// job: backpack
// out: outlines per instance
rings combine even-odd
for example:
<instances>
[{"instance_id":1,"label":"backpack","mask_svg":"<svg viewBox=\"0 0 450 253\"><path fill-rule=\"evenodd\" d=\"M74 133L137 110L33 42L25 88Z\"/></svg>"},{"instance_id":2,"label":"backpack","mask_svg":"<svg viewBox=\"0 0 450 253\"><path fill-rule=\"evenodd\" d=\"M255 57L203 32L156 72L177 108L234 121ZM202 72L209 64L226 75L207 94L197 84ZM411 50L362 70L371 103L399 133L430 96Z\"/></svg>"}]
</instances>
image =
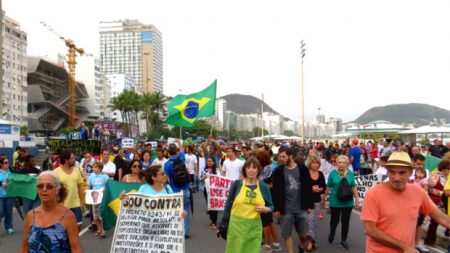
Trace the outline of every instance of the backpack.
<instances>
[{"instance_id":1,"label":"backpack","mask_svg":"<svg viewBox=\"0 0 450 253\"><path fill-rule=\"evenodd\" d=\"M178 158L174 160L172 160L171 159L174 170L173 176L174 182L173 182L175 186L180 187L185 185L189 183L189 175L184 162L183 162L179 156L178 157Z\"/></svg>"},{"instance_id":2,"label":"backpack","mask_svg":"<svg viewBox=\"0 0 450 253\"><path fill-rule=\"evenodd\" d=\"M339 184L337 192L337 197L339 201L343 202L347 202L352 200L353 198L353 192L351 187L345 177L343 178L342 178Z\"/></svg>"}]
</instances>

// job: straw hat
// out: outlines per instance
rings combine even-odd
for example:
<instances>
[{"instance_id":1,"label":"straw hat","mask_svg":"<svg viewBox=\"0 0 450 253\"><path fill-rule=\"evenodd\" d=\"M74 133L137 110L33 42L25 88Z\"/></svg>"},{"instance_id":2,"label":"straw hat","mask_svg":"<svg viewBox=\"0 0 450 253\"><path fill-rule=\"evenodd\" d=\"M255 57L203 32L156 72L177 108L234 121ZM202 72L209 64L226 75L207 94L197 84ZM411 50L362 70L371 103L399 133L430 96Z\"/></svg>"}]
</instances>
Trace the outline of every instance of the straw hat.
<instances>
[{"instance_id":1,"label":"straw hat","mask_svg":"<svg viewBox=\"0 0 450 253\"><path fill-rule=\"evenodd\" d=\"M399 151L397 152L393 152L390 156L385 166L388 167L393 166L408 167L412 168L412 165L410 157L408 153L407 152Z\"/></svg>"}]
</instances>

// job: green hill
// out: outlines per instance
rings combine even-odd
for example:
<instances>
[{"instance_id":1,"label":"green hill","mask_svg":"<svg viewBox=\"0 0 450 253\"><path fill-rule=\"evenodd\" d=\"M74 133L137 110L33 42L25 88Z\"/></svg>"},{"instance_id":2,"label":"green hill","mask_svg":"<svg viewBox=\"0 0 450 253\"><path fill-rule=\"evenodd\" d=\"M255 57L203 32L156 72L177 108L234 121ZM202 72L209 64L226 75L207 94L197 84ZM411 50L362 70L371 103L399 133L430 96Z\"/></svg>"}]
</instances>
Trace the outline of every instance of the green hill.
<instances>
[{"instance_id":1,"label":"green hill","mask_svg":"<svg viewBox=\"0 0 450 253\"><path fill-rule=\"evenodd\" d=\"M363 124L377 120L386 120L396 124L407 123L412 123L416 125L425 125L431 122L438 122L444 119L446 123L450 122L450 111L431 105L415 103L410 104L397 104L384 106L374 107L370 109L357 118L354 122L361 124Z\"/></svg>"},{"instance_id":2,"label":"green hill","mask_svg":"<svg viewBox=\"0 0 450 253\"><path fill-rule=\"evenodd\" d=\"M230 94L220 98L227 101L227 109L235 113L240 114L244 114L261 113L261 99L255 97L250 95L234 94ZM263 108L264 112L271 112L277 114L279 114L264 102Z\"/></svg>"}]
</instances>

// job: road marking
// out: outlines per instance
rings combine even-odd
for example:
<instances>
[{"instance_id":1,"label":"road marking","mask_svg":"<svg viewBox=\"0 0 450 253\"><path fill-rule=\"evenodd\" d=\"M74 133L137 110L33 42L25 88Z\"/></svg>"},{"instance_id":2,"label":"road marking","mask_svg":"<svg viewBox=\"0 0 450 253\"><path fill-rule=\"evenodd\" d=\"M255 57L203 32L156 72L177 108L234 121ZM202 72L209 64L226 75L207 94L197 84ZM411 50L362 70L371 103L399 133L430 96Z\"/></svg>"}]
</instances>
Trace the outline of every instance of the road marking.
<instances>
[{"instance_id":1,"label":"road marking","mask_svg":"<svg viewBox=\"0 0 450 253\"><path fill-rule=\"evenodd\" d=\"M80 237L84 234L89 230L89 227L84 228L82 231L80 231L79 235Z\"/></svg>"}]
</instances>

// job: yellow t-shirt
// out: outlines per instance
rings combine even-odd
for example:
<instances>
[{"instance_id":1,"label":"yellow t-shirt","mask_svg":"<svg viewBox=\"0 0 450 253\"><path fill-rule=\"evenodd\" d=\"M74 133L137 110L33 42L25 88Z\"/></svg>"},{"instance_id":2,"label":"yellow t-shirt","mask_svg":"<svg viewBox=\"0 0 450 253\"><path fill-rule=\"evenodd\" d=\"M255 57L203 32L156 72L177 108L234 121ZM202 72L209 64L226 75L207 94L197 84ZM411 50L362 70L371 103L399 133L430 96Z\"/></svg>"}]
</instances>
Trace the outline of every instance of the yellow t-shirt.
<instances>
[{"instance_id":1,"label":"yellow t-shirt","mask_svg":"<svg viewBox=\"0 0 450 253\"><path fill-rule=\"evenodd\" d=\"M69 174L65 173L60 166L53 171L58 175L58 176L61 182L67 190L67 196L63 203L65 207L70 208L80 207L80 198L78 190L78 185L83 183L83 179L81 175L81 171L79 167L74 167L73 171Z\"/></svg>"},{"instance_id":2,"label":"yellow t-shirt","mask_svg":"<svg viewBox=\"0 0 450 253\"><path fill-rule=\"evenodd\" d=\"M446 184L444 188L444 190L450 190L450 174L449 174L447 179ZM448 207L447 209L449 217L450 215L450 197L448 197Z\"/></svg>"}]
</instances>

